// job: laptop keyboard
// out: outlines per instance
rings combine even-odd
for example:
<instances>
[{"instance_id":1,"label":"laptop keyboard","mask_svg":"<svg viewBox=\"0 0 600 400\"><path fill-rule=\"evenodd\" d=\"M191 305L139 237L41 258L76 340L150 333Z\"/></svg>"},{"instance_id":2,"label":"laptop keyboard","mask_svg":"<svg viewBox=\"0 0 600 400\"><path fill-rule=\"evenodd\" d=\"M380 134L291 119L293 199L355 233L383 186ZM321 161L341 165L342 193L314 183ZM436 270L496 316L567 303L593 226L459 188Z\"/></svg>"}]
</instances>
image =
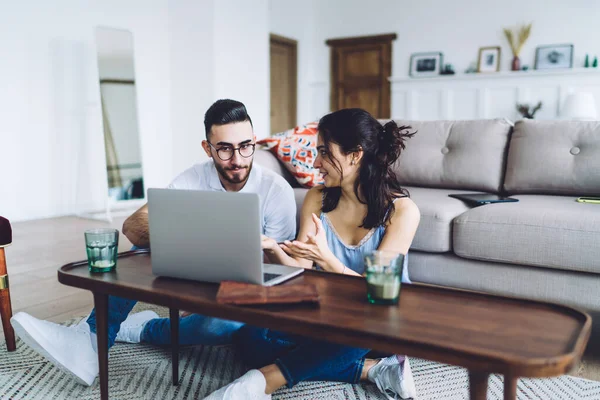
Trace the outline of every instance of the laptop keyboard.
<instances>
[{"instance_id":1,"label":"laptop keyboard","mask_svg":"<svg viewBox=\"0 0 600 400\"><path fill-rule=\"evenodd\" d=\"M268 281L272 280L281 276L281 274L265 273L263 273L263 276L264 282L268 282Z\"/></svg>"}]
</instances>

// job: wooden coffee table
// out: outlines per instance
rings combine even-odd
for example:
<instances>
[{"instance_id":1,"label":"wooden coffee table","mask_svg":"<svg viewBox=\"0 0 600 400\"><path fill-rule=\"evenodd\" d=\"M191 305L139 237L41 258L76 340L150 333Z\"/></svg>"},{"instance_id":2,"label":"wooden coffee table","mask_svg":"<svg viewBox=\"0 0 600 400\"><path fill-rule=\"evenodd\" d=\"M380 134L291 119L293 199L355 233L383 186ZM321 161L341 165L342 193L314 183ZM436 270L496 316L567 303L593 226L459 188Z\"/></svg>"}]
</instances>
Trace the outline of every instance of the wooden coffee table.
<instances>
[{"instance_id":1,"label":"wooden coffee table","mask_svg":"<svg viewBox=\"0 0 600 400\"><path fill-rule=\"evenodd\" d=\"M210 316L219 317L347 345L422 358L464 367L469 370L471 399L485 399L489 373L504 374L504 399L515 399L518 377L548 377L564 374L576 365L583 353L591 331L591 318L585 313L566 306L417 284L403 285L398 306L370 305L366 299L366 284L363 278L308 270L300 276L283 284L304 282L316 284L321 300L319 307L301 305L246 307L217 304L215 298L219 285L153 276L151 269L151 258L148 251L133 251L120 254L116 272L101 274L90 274L86 260L68 264L58 270L58 280L63 284L93 291L96 310L101 397L108 400L108 357L107 336L108 296L113 295L165 306L170 309L173 365L173 385L178 383L178 347L179 309Z\"/></svg>"}]
</instances>

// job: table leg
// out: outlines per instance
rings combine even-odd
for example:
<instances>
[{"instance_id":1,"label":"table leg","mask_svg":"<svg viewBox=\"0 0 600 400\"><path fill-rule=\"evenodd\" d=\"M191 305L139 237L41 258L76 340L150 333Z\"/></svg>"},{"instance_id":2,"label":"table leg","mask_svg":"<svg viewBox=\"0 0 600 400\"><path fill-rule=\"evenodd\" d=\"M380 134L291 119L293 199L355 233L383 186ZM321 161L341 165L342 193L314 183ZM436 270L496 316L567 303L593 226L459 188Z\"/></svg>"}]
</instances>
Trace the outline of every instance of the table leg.
<instances>
[{"instance_id":1,"label":"table leg","mask_svg":"<svg viewBox=\"0 0 600 400\"><path fill-rule=\"evenodd\" d=\"M487 400L487 394L488 380L489 374L475 371L469 371L470 400Z\"/></svg>"},{"instance_id":2,"label":"table leg","mask_svg":"<svg viewBox=\"0 0 600 400\"><path fill-rule=\"evenodd\" d=\"M518 379L518 378L507 375L505 375L504 378L504 400L516 400L517 385Z\"/></svg>"},{"instance_id":3,"label":"table leg","mask_svg":"<svg viewBox=\"0 0 600 400\"><path fill-rule=\"evenodd\" d=\"M101 400L108 400L108 295L100 293L94 293L94 303L96 314L96 326L97 344L99 364L99 375Z\"/></svg>"},{"instance_id":4,"label":"table leg","mask_svg":"<svg viewBox=\"0 0 600 400\"><path fill-rule=\"evenodd\" d=\"M170 317L171 337L172 359L172 382L174 386L178 386L179 377L179 373L178 369L179 365L179 310L177 309L170 308Z\"/></svg>"}]
</instances>

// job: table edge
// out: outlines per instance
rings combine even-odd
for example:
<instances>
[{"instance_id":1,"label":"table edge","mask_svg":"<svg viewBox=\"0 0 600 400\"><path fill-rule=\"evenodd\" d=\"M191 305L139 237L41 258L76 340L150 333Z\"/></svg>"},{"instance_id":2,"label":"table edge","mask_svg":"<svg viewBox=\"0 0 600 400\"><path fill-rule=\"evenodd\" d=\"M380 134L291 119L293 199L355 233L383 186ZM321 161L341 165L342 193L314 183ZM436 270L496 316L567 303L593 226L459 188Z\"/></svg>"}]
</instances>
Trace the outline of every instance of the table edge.
<instances>
[{"instance_id":1,"label":"table edge","mask_svg":"<svg viewBox=\"0 0 600 400\"><path fill-rule=\"evenodd\" d=\"M495 362L506 362L511 363L511 370L517 372L514 376L531 377L544 377L560 375L568 372L583 353L591 334L592 319L588 313L576 307L553 302L536 300L511 296L505 296L465 289L447 287L424 283L412 283L411 286L428 287L443 291L468 293L477 296L522 302L557 309L579 320L579 333L570 351L558 356L543 358L528 358L512 357L508 360L502 357L500 353L490 353L483 358L496 358ZM79 282L91 282L88 278L76 276L69 274L72 269L88 265L86 259L69 263L60 267L57 272L59 282L66 285L77 287L99 293L111 294L106 290L101 290L115 285L113 283L93 280L99 290L94 291L86 285L82 287L75 284ZM120 253L117 257L122 258L143 255L147 255L152 252L148 249L139 249ZM464 350L446 347L435 350L441 353L461 353L467 356L483 357ZM407 349L413 346L434 350L436 346L429 344L415 343L406 340ZM327 272L308 270L303 273L314 274L328 273ZM543 366L551 370L541 374L537 369ZM338 277L344 279L363 279L362 277L348 276ZM327 327L328 325L318 323L311 325ZM503 373L495 369L488 372ZM355 334L360 335L361 332L356 331ZM167 304L160 304L167 307Z\"/></svg>"}]
</instances>

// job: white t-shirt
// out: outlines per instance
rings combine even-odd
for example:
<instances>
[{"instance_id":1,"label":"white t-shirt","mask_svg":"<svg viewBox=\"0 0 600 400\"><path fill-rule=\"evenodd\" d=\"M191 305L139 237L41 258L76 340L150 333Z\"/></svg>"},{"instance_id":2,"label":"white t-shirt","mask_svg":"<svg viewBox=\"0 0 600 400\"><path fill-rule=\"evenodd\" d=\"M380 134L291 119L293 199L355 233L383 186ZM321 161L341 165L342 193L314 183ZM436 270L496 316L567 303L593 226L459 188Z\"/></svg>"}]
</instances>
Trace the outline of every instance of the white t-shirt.
<instances>
[{"instance_id":1,"label":"white t-shirt","mask_svg":"<svg viewBox=\"0 0 600 400\"><path fill-rule=\"evenodd\" d=\"M262 223L262 233L278 242L294 239L296 231L296 206L293 190L289 184L284 178L272 171L261 167L257 163L253 163L248 180L240 192L244 193L258 193L260 201L260 215ZM220 180L213 160L211 159L206 162L194 165L177 176L167 187L171 189L217 191L225 191Z\"/></svg>"}]
</instances>

